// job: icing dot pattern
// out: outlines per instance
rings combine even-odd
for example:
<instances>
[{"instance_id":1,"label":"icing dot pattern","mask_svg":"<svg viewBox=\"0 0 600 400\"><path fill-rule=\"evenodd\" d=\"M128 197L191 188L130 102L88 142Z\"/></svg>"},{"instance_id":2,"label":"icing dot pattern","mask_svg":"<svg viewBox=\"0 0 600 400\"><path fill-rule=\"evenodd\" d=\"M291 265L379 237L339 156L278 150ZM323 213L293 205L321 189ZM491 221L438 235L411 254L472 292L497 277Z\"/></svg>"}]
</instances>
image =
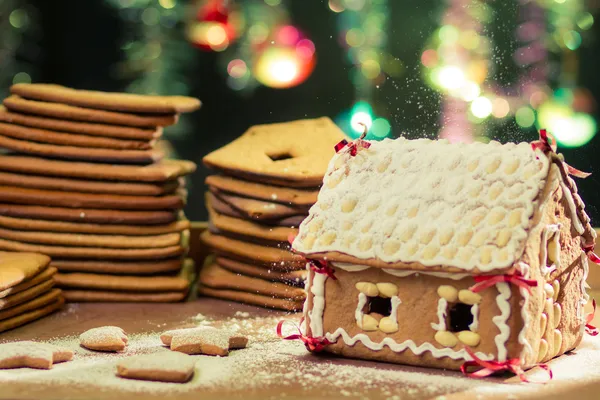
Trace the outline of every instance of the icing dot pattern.
<instances>
[{"instance_id":1,"label":"icing dot pattern","mask_svg":"<svg viewBox=\"0 0 600 400\"><path fill-rule=\"evenodd\" d=\"M345 152L338 153L332 159L316 204L311 209L308 217L301 225L293 247L302 253L339 252L363 259L375 258L388 263L402 262L406 263L417 262L425 266L448 266L468 270L489 271L509 267L523 251L531 218L548 175L550 162L542 152L532 150L529 143L509 144L492 143L450 144L447 140L409 139L374 141L368 150L359 152L360 157L351 157ZM311 234L317 237L326 235L327 239L314 241Z\"/></svg>"}]
</instances>

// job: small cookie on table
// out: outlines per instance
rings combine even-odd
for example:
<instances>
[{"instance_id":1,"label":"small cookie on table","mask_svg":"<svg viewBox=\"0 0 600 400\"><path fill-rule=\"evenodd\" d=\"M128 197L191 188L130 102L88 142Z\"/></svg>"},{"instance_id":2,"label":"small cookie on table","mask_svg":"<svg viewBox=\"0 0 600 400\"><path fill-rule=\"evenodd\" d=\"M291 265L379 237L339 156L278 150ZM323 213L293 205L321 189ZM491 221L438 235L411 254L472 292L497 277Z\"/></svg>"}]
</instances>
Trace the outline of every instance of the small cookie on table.
<instances>
[{"instance_id":1,"label":"small cookie on table","mask_svg":"<svg viewBox=\"0 0 600 400\"><path fill-rule=\"evenodd\" d=\"M174 352L159 352L159 353L140 355L126 358L120 361L117 365L117 376L124 378L131 379L155 381L179 383L184 383L189 381L192 377L194 373L195 361L193 357L182 353Z\"/></svg>"},{"instance_id":2,"label":"small cookie on table","mask_svg":"<svg viewBox=\"0 0 600 400\"><path fill-rule=\"evenodd\" d=\"M50 344L31 341L16 342L0 344L0 369L30 368L43 369L51 369L54 363L69 361L73 358L73 351Z\"/></svg>"},{"instance_id":3,"label":"small cookie on table","mask_svg":"<svg viewBox=\"0 0 600 400\"><path fill-rule=\"evenodd\" d=\"M199 327L195 328L172 330L164 332L161 336L161 340L166 346L170 346L171 350L188 354L199 354L221 356L227 356L230 350L245 348L248 341L247 337L227 330L210 327Z\"/></svg>"},{"instance_id":4,"label":"small cookie on table","mask_svg":"<svg viewBox=\"0 0 600 400\"><path fill-rule=\"evenodd\" d=\"M94 328L85 332L80 335L80 345L86 349L99 351L114 352L122 351L126 348L128 341L128 337L122 328L114 326L106 326L102 327Z\"/></svg>"}]
</instances>

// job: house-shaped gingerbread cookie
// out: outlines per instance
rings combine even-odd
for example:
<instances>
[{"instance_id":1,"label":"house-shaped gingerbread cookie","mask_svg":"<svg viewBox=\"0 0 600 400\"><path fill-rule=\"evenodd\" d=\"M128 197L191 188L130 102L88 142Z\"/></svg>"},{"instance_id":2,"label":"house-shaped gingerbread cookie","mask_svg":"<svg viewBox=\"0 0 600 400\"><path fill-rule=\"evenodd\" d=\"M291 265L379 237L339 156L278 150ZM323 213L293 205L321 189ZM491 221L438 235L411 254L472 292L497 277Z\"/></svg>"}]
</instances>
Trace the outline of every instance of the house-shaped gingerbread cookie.
<instances>
[{"instance_id":1,"label":"house-shaped gingerbread cookie","mask_svg":"<svg viewBox=\"0 0 600 400\"><path fill-rule=\"evenodd\" d=\"M310 272L306 284L308 296L304 308L304 335L323 345L325 351L351 357L422 366L457 369L474 354L479 360L518 361L520 368L528 368L574 349L581 341L585 325L584 305L588 298L585 290L588 265L585 252L596 240L570 172L574 171L545 142L509 144L492 143L452 144L444 140L410 140L400 138L378 142L356 142L342 148L331 161L316 203L300 227L292 248L307 258Z\"/></svg>"}]
</instances>

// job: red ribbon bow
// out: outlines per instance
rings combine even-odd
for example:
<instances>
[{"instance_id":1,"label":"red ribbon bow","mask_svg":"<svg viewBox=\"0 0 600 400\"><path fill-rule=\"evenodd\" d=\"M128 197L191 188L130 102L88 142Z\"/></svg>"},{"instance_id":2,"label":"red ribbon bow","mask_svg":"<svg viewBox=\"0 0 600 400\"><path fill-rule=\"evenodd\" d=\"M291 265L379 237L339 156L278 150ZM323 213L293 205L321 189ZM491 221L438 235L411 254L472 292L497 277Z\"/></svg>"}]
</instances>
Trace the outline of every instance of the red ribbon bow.
<instances>
[{"instance_id":1,"label":"red ribbon bow","mask_svg":"<svg viewBox=\"0 0 600 400\"><path fill-rule=\"evenodd\" d=\"M525 375L524 371L521 367L520 360L516 358L510 359L504 362L492 361L486 361L479 359L469 347L465 347L466 352L474 359L471 361L466 361L461 367L461 371L465 376L475 378L484 378L492 375L498 372L507 371L511 372L518 376L522 382L530 382ZM548 381L553 378L553 373L547 364L538 364L539 367L543 369L548 373L549 377ZM467 372L469 367L481 367L481 369L471 373ZM546 383L547 381L535 382L536 383Z\"/></svg>"},{"instance_id":2,"label":"red ribbon bow","mask_svg":"<svg viewBox=\"0 0 600 400\"><path fill-rule=\"evenodd\" d=\"M532 148L534 151L538 149L545 153L552 152L556 153L557 149L557 142L555 138L544 129L539 132L540 139L531 143ZM592 174L590 173L584 172L573 167L563 162L567 169L568 174L580 178L586 178ZM549 139L553 142L551 144Z\"/></svg>"},{"instance_id":3,"label":"red ribbon bow","mask_svg":"<svg viewBox=\"0 0 600 400\"><path fill-rule=\"evenodd\" d=\"M366 137L368 129L364 123L359 123L364 126L364 130L360 137L354 141L350 143L345 139L342 140L334 146L335 152L338 153L347 146L349 148L350 154L353 157L357 155L359 148L363 148L367 149L372 145L363 139Z\"/></svg>"},{"instance_id":4,"label":"red ribbon bow","mask_svg":"<svg viewBox=\"0 0 600 400\"><path fill-rule=\"evenodd\" d=\"M591 261L597 264L600 264L600 257L594 253L594 246L592 243L591 245L587 245L583 247L583 250Z\"/></svg>"},{"instance_id":5,"label":"red ribbon bow","mask_svg":"<svg viewBox=\"0 0 600 400\"><path fill-rule=\"evenodd\" d=\"M596 336L600 333L598 329L594 326L591 323L594 318L595 313L596 309L596 303L594 298L592 301L593 311L586 316L586 322L585 329L586 333L592 336Z\"/></svg>"},{"instance_id":6,"label":"red ribbon bow","mask_svg":"<svg viewBox=\"0 0 600 400\"><path fill-rule=\"evenodd\" d=\"M541 129L539 132L539 140L531 143L532 148L534 151L538 149L545 153L550 152L556 152L557 149L556 140L551 134L547 133L546 129ZM550 143L549 137L553 141Z\"/></svg>"},{"instance_id":7,"label":"red ribbon bow","mask_svg":"<svg viewBox=\"0 0 600 400\"><path fill-rule=\"evenodd\" d=\"M311 270L317 273L326 275L330 278L334 280L338 280L337 279L332 268L330 267L328 262L324 260L308 259L307 260L308 262Z\"/></svg>"},{"instance_id":8,"label":"red ribbon bow","mask_svg":"<svg viewBox=\"0 0 600 400\"><path fill-rule=\"evenodd\" d=\"M281 320L278 324L276 328L277 335L284 340L295 340L300 339L304 344L307 349L312 352L318 352L323 350L326 345L332 344L332 342L329 342L326 338L322 337L311 337L303 335L299 327L299 326L288 320ZM283 337L282 328L285 323L289 323L294 325L298 332L298 334L294 334ZM305 319L302 319L301 321L301 322Z\"/></svg>"},{"instance_id":9,"label":"red ribbon bow","mask_svg":"<svg viewBox=\"0 0 600 400\"><path fill-rule=\"evenodd\" d=\"M531 287L536 287L539 283L535 280L531 280L525 279L522 275L518 274L506 274L502 275L492 275L474 276L474 279L477 283L468 289L476 293L486 289L498 283L505 282L513 284L517 286L526 290L531 293Z\"/></svg>"}]
</instances>

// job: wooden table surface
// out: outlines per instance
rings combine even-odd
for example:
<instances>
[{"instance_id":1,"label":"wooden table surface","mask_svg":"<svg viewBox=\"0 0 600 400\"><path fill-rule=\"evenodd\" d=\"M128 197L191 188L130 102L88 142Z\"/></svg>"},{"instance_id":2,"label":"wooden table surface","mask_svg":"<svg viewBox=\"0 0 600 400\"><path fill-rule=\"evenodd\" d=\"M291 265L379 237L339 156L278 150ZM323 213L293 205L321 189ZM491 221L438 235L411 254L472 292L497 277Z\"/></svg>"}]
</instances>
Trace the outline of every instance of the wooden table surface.
<instances>
[{"instance_id":1,"label":"wooden table surface","mask_svg":"<svg viewBox=\"0 0 600 400\"><path fill-rule=\"evenodd\" d=\"M0 342L33 339L41 341L64 340L68 337L72 346L79 334L90 328L107 325L121 326L130 336L130 346L148 346L154 351L167 351L159 345L158 334L164 330L201 324L235 326L254 332L248 348L234 352L225 358L198 356L195 379L185 385L123 380L114 376L114 364L129 353L97 357L91 352L73 347L77 351L74 361L56 365L49 371L23 369L0 371L0 399L150 399L167 397L171 399L217 399L320 398L337 399L360 398L400 400L435 398L442 395L447 399L505 398L510 393L521 399L556 399L574 396L581 399L596 399L600 390L600 338L587 337L576 353L551 362L556 377L547 385L521 384L514 378L495 378L481 381L462 377L460 373L338 358L307 353L301 343L281 340L274 335L274 326L281 317L298 321L298 316L213 299L203 298L191 302L175 304L71 304L66 309L47 318L0 335ZM542 377L541 371L533 370L531 379ZM156 338L150 345L145 344L152 335Z\"/></svg>"}]
</instances>

